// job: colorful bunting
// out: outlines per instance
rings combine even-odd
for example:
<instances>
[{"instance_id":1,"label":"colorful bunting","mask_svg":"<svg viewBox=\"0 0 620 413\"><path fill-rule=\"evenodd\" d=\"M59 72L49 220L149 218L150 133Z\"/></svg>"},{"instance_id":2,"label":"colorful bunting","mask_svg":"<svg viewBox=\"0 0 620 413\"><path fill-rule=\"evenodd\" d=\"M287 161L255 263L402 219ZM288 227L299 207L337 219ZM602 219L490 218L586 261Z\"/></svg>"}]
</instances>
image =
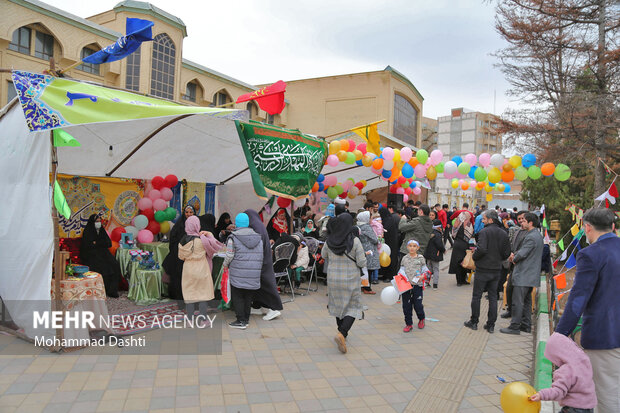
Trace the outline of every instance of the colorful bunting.
<instances>
[{"instance_id":1,"label":"colorful bunting","mask_svg":"<svg viewBox=\"0 0 620 413\"><path fill-rule=\"evenodd\" d=\"M557 243L559 244L557 244L562 251L564 251L565 248L564 245L563 239L562 239Z\"/></svg>"},{"instance_id":2,"label":"colorful bunting","mask_svg":"<svg viewBox=\"0 0 620 413\"><path fill-rule=\"evenodd\" d=\"M568 259L565 264L566 269L570 270L576 266L576 259L574 254L571 254L571 255Z\"/></svg>"},{"instance_id":3,"label":"colorful bunting","mask_svg":"<svg viewBox=\"0 0 620 413\"><path fill-rule=\"evenodd\" d=\"M574 237L575 236L577 235L579 231L579 227L578 224L574 224L572 228L571 226L571 233Z\"/></svg>"}]
</instances>

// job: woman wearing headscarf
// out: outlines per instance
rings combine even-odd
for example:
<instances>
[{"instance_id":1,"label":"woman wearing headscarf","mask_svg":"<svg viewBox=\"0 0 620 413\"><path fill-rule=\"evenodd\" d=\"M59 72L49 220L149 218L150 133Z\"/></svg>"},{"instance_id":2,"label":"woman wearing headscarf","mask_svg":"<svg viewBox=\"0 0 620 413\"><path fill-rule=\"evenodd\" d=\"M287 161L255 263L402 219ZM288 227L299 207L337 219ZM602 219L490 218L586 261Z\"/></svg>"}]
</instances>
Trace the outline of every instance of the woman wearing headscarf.
<instances>
[{"instance_id":1,"label":"woman wearing headscarf","mask_svg":"<svg viewBox=\"0 0 620 413\"><path fill-rule=\"evenodd\" d=\"M118 287L122 277L120 266L109 250L112 245L111 241L105 229L102 228L101 219L97 214L92 214L89 218L88 222L84 229L80 249L80 259L83 264L88 266L90 270L101 274L103 279L107 296L116 298L118 296Z\"/></svg>"},{"instance_id":2,"label":"woman wearing headscarf","mask_svg":"<svg viewBox=\"0 0 620 413\"><path fill-rule=\"evenodd\" d=\"M243 212L249 216L249 227L261 236L263 243L263 261L260 280L261 282L260 289L255 292L252 306L255 311L253 313L264 314L263 319L267 321L271 320L281 315L281 311L283 307L280 296L277 289L275 274L273 268L272 252L267 231L258 213L255 210L249 209Z\"/></svg>"},{"instance_id":3,"label":"woman wearing headscarf","mask_svg":"<svg viewBox=\"0 0 620 413\"><path fill-rule=\"evenodd\" d=\"M211 233L215 238L216 236L216 219L214 215L209 213L207 213L199 217L200 223L200 232L205 231Z\"/></svg>"},{"instance_id":4,"label":"woman wearing headscarf","mask_svg":"<svg viewBox=\"0 0 620 413\"><path fill-rule=\"evenodd\" d=\"M379 244L378 237L370 225L370 211L364 211L357 214L357 222L360 232L360 240L366 255L366 259L367 263L366 267L368 271L369 278L369 282L373 284L378 284L378 271L380 267L379 254L378 248ZM362 288L364 294L375 294L370 285Z\"/></svg>"},{"instance_id":5,"label":"woman wearing headscarf","mask_svg":"<svg viewBox=\"0 0 620 413\"><path fill-rule=\"evenodd\" d=\"M221 214L219 219L215 228L215 236L220 242L225 242L227 237L228 237L234 228L234 224L232 224L231 217L229 213L225 212L226 213Z\"/></svg>"},{"instance_id":6,"label":"woman wearing headscarf","mask_svg":"<svg viewBox=\"0 0 620 413\"><path fill-rule=\"evenodd\" d=\"M454 243L449 268L449 273L456 275L457 286L469 284L467 281L467 276L468 270L462 267L461 263L465 257L467 249L469 248L469 239L473 236L474 230L471 221L471 214L469 211L463 210L456 218L454 223L453 232Z\"/></svg>"},{"instance_id":7,"label":"woman wearing headscarf","mask_svg":"<svg viewBox=\"0 0 620 413\"><path fill-rule=\"evenodd\" d=\"M304 228L303 232L303 236L306 237L311 237L317 239L319 239L318 229L314 226L314 222L312 219L308 219Z\"/></svg>"},{"instance_id":8,"label":"woman wearing headscarf","mask_svg":"<svg viewBox=\"0 0 620 413\"><path fill-rule=\"evenodd\" d=\"M399 220L392 215L387 208L382 207L378 210L382 220L382 224L385 231L384 236L384 241L390 249L390 255L391 261L389 266L380 269L380 273L385 282L390 282L396 274L398 270L399 238L398 224Z\"/></svg>"},{"instance_id":9,"label":"woman wearing headscarf","mask_svg":"<svg viewBox=\"0 0 620 413\"><path fill-rule=\"evenodd\" d=\"M182 283L183 266L184 262L179 257L178 246L180 241L186 234L185 227L185 223L188 217L195 215L195 209L190 205L186 205L181 216L174 225L170 232L169 241L169 253L163 261L162 266L170 278L168 292L169 297L175 300L183 300Z\"/></svg>"},{"instance_id":10,"label":"woman wearing headscarf","mask_svg":"<svg viewBox=\"0 0 620 413\"><path fill-rule=\"evenodd\" d=\"M275 242L282 234L288 234L289 232L290 217L287 211L283 208L279 208L275 213L270 220L267 225L267 232L269 236L269 239Z\"/></svg>"},{"instance_id":11,"label":"woman wearing headscarf","mask_svg":"<svg viewBox=\"0 0 620 413\"><path fill-rule=\"evenodd\" d=\"M207 301L214 299L214 290L211 272L213 255L223 247L221 243L215 239L210 231L207 236L200 232L201 228L200 219L195 216L189 216L185 223L185 230L186 234L180 241L178 247L179 259L184 261L182 272L182 290L183 296L186 306L187 316L194 317L195 303L198 303L200 314L206 317L207 311Z\"/></svg>"},{"instance_id":12,"label":"woman wearing headscarf","mask_svg":"<svg viewBox=\"0 0 620 413\"><path fill-rule=\"evenodd\" d=\"M323 255L329 263L327 271L329 312L330 315L336 317L338 332L335 338L338 348L342 353L346 353L346 337L356 318L361 320L363 316L362 309L360 283L360 269L366 266L366 256L360 240L356 237L357 229L353 227L353 217L349 214L343 214L328 221L328 233L326 244L323 249Z\"/></svg>"}]
</instances>

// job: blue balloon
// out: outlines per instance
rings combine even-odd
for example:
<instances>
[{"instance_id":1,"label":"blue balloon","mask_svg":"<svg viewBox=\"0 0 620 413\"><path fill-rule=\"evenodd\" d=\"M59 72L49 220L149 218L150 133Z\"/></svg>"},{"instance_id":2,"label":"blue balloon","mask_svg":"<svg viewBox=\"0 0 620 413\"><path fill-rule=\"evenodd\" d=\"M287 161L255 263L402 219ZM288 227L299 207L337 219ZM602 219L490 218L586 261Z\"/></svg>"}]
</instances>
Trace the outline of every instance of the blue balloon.
<instances>
[{"instance_id":1,"label":"blue balloon","mask_svg":"<svg viewBox=\"0 0 620 413\"><path fill-rule=\"evenodd\" d=\"M316 181L320 183L324 181L325 177L323 174L319 174Z\"/></svg>"},{"instance_id":2,"label":"blue balloon","mask_svg":"<svg viewBox=\"0 0 620 413\"><path fill-rule=\"evenodd\" d=\"M385 178L390 178L392 174L391 170L385 170L385 168L382 172L382 176Z\"/></svg>"},{"instance_id":3,"label":"blue balloon","mask_svg":"<svg viewBox=\"0 0 620 413\"><path fill-rule=\"evenodd\" d=\"M413 176L414 172L414 168L410 165L407 163L405 163L402 168L401 172L402 176L406 178L410 178Z\"/></svg>"},{"instance_id":4,"label":"blue balloon","mask_svg":"<svg viewBox=\"0 0 620 413\"><path fill-rule=\"evenodd\" d=\"M419 184L417 181L413 181L411 182L409 187L412 189L420 185Z\"/></svg>"},{"instance_id":5,"label":"blue balloon","mask_svg":"<svg viewBox=\"0 0 620 413\"><path fill-rule=\"evenodd\" d=\"M359 160L355 162L356 164L356 165L360 166L364 165L363 164L361 160Z\"/></svg>"},{"instance_id":6,"label":"blue balloon","mask_svg":"<svg viewBox=\"0 0 620 413\"><path fill-rule=\"evenodd\" d=\"M325 189L325 187L323 183L321 182L319 182L319 186L318 191L321 192L319 191L324 191Z\"/></svg>"},{"instance_id":7,"label":"blue balloon","mask_svg":"<svg viewBox=\"0 0 620 413\"><path fill-rule=\"evenodd\" d=\"M505 183L504 186L505 184L505 188L503 192L506 193L510 192L511 188L509 184Z\"/></svg>"},{"instance_id":8,"label":"blue balloon","mask_svg":"<svg viewBox=\"0 0 620 413\"><path fill-rule=\"evenodd\" d=\"M471 166L471 168L468 174L468 175L471 179L475 179L475 172L478 167L476 166Z\"/></svg>"},{"instance_id":9,"label":"blue balloon","mask_svg":"<svg viewBox=\"0 0 620 413\"><path fill-rule=\"evenodd\" d=\"M491 187L493 187L497 184L489 182L488 182L488 185Z\"/></svg>"},{"instance_id":10,"label":"blue balloon","mask_svg":"<svg viewBox=\"0 0 620 413\"><path fill-rule=\"evenodd\" d=\"M522 157L522 166L526 168L528 168L536 163L536 156L533 154L527 154Z\"/></svg>"},{"instance_id":11,"label":"blue balloon","mask_svg":"<svg viewBox=\"0 0 620 413\"><path fill-rule=\"evenodd\" d=\"M459 164L463 162L463 161L461 157L460 156L456 156L452 158L452 161L456 163L458 165L456 166L461 165Z\"/></svg>"}]
</instances>

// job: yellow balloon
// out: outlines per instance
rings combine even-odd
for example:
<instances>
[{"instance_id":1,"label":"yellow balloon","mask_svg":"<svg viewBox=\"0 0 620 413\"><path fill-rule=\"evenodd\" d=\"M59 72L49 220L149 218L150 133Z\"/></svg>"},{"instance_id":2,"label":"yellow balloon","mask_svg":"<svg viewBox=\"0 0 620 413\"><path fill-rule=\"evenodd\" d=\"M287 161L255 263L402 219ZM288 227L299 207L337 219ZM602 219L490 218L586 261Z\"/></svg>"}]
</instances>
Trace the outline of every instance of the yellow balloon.
<instances>
[{"instance_id":1,"label":"yellow balloon","mask_svg":"<svg viewBox=\"0 0 620 413\"><path fill-rule=\"evenodd\" d=\"M484 187L484 189L487 193L492 191L493 188L487 183L486 183Z\"/></svg>"},{"instance_id":2,"label":"yellow balloon","mask_svg":"<svg viewBox=\"0 0 620 413\"><path fill-rule=\"evenodd\" d=\"M492 201L493 197L494 196L490 193L487 193L486 197L486 201L488 202Z\"/></svg>"},{"instance_id":3,"label":"yellow balloon","mask_svg":"<svg viewBox=\"0 0 620 413\"><path fill-rule=\"evenodd\" d=\"M160 232L163 234L165 234L169 232L170 230L170 222L168 221L164 221L160 223Z\"/></svg>"},{"instance_id":4,"label":"yellow balloon","mask_svg":"<svg viewBox=\"0 0 620 413\"><path fill-rule=\"evenodd\" d=\"M394 149L394 153L393 160L396 165L401 159L400 156L400 149Z\"/></svg>"},{"instance_id":5,"label":"yellow balloon","mask_svg":"<svg viewBox=\"0 0 620 413\"><path fill-rule=\"evenodd\" d=\"M512 382L504 387L501 393L500 398L501 407L505 413L539 413L541 406L541 402L533 402L529 400L529 397L535 394L536 390L528 384L523 382Z\"/></svg>"},{"instance_id":6,"label":"yellow balloon","mask_svg":"<svg viewBox=\"0 0 620 413\"><path fill-rule=\"evenodd\" d=\"M497 183L501 181L501 173L499 169L495 167L494 167L489 170L488 174L488 178L489 182L493 183Z\"/></svg>"},{"instance_id":7,"label":"yellow balloon","mask_svg":"<svg viewBox=\"0 0 620 413\"><path fill-rule=\"evenodd\" d=\"M511 156L509 160L509 164L515 169L522 164L522 160L520 156L516 155L512 156Z\"/></svg>"},{"instance_id":8,"label":"yellow balloon","mask_svg":"<svg viewBox=\"0 0 620 413\"><path fill-rule=\"evenodd\" d=\"M386 252L382 252L380 255L380 265L383 267L387 267L389 266L391 262L391 258L390 257Z\"/></svg>"},{"instance_id":9,"label":"yellow balloon","mask_svg":"<svg viewBox=\"0 0 620 413\"><path fill-rule=\"evenodd\" d=\"M504 184L497 184L494 188L499 192L503 192L505 188Z\"/></svg>"},{"instance_id":10,"label":"yellow balloon","mask_svg":"<svg viewBox=\"0 0 620 413\"><path fill-rule=\"evenodd\" d=\"M451 181L451 186L453 189L457 189L459 186L459 181L455 179Z\"/></svg>"},{"instance_id":11,"label":"yellow balloon","mask_svg":"<svg viewBox=\"0 0 620 413\"><path fill-rule=\"evenodd\" d=\"M431 166L427 169L426 176L429 180L433 180L436 179L437 175L437 172L434 166Z\"/></svg>"},{"instance_id":12,"label":"yellow balloon","mask_svg":"<svg viewBox=\"0 0 620 413\"><path fill-rule=\"evenodd\" d=\"M336 154L336 155L341 162L344 162L346 160L347 156L347 152L342 150L339 150Z\"/></svg>"},{"instance_id":13,"label":"yellow balloon","mask_svg":"<svg viewBox=\"0 0 620 413\"><path fill-rule=\"evenodd\" d=\"M354 199L357 195L350 192L348 192L348 198L350 199Z\"/></svg>"},{"instance_id":14,"label":"yellow balloon","mask_svg":"<svg viewBox=\"0 0 620 413\"><path fill-rule=\"evenodd\" d=\"M364 154L359 150L355 149L353 152L353 153L355 156L356 161L357 161L361 160Z\"/></svg>"},{"instance_id":15,"label":"yellow balloon","mask_svg":"<svg viewBox=\"0 0 620 413\"><path fill-rule=\"evenodd\" d=\"M329 154L336 154L340 149L341 148L340 141L331 141L329 145Z\"/></svg>"},{"instance_id":16,"label":"yellow balloon","mask_svg":"<svg viewBox=\"0 0 620 413\"><path fill-rule=\"evenodd\" d=\"M365 154L362 158L362 164L366 167L370 167L372 164L374 159L373 158L371 155Z\"/></svg>"},{"instance_id":17,"label":"yellow balloon","mask_svg":"<svg viewBox=\"0 0 620 413\"><path fill-rule=\"evenodd\" d=\"M363 187L366 187L367 183L367 181L365 180L360 180L362 181L358 181L363 184Z\"/></svg>"}]
</instances>

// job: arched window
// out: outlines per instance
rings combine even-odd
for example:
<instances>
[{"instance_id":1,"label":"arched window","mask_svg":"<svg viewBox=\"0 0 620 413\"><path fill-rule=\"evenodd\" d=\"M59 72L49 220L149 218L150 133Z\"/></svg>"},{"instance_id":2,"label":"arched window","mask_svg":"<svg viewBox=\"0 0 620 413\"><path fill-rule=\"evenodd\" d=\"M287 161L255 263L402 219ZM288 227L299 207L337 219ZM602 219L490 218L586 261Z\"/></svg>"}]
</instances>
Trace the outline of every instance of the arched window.
<instances>
[{"instance_id":1,"label":"arched window","mask_svg":"<svg viewBox=\"0 0 620 413\"><path fill-rule=\"evenodd\" d=\"M11 41L9 44L9 49L28 55L32 55L33 45L34 47L34 56L47 61L54 56L54 51L55 39L41 24L32 24L31 25L21 27L13 32Z\"/></svg>"},{"instance_id":2,"label":"arched window","mask_svg":"<svg viewBox=\"0 0 620 413\"><path fill-rule=\"evenodd\" d=\"M225 90L223 90L216 92L213 96L211 107L221 106L226 104L232 102L232 100Z\"/></svg>"},{"instance_id":3,"label":"arched window","mask_svg":"<svg viewBox=\"0 0 620 413\"><path fill-rule=\"evenodd\" d=\"M418 111L407 99L400 95L395 94L394 107L394 118L393 133L395 137L413 145L417 145L417 129Z\"/></svg>"},{"instance_id":4,"label":"arched window","mask_svg":"<svg viewBox=\"0 0 620 413\"><path fill-rule=\"evenodd\" d=\"M176 55L176 49L174 44L167 34L160 34L154 37L153 45L152 64L151 87L151 94L157 96L173 100L174 98L174 83Z\"/></svg>"},{"instance_id":5,"label":"arched window","mask_svg":"<svg viewBox=\"0 0 620 413\"><path fill-rule=\"evenodd\" d=\"M187 82L185 94L181 97L185 100L191 101L192 102L196 102L197 100L197 92L199 87L195 81Z\"/></svg>"},{"instance_id":6,"label":"arched window","mask_svg":"<svg viewBox=\"0 0 620 413\"><path fill-rule=\"evenodd\" d=\"M13 32L12 39L9 45L9 49L25 54L30 55L31 41L31 29L25 26L19 28Z\"/></svg>"},{"instance_id":7,"label":"arched window","mask_svg":"<svg viewBox=\"0 0 620 413\"><path fill-rule=\"evenodd\" d=\"M141 51L141 47L137 47L139 48L131 54L126 58L126 83L125 88L129 90L139 91L140 75L140 67Z\"/></svg>"},{"instance_id":8,"label":"arched window","mask_svg":"<svg viewBox=\"0 0 620 413\"><path fill-rule=\"evenodd\" d=\"M256 118L258 115L258 107L256 103L252 102L248 102L246 106L246 109L249 113L249 119L256 119Z\"/></svg>"},{"instance_id":9,"label":"arched window","mask_svg":"<svg viewBox=\"0 0 620 413\"><path fill-rule=\"evenodd\" d=\"M96 75L100 75L100 65L91 63L82 62L76 69L89 73L91 73ZM94 54L99 50L95 45L91 45L84 47L81 51L81 55L80 57L83 61L85 58Z\"/></svg>"}]
</instances>

